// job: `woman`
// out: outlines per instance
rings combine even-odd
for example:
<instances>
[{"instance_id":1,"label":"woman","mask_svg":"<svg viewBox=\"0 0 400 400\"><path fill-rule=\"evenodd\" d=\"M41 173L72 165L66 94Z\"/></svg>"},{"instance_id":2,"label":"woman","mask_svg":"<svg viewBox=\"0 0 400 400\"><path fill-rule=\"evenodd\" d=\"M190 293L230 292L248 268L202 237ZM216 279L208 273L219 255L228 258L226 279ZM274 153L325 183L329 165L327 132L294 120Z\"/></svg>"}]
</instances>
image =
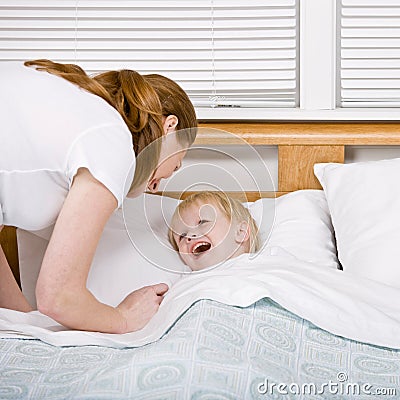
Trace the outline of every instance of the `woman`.
<instances>
[{"instance_id":1,"label":"woman","mask_svg":"<svg viewBox=\"0 0 400 400\"><path fill-rule=\"evenodd\" d=\"M5 224L29 230L38 230L55 223L54 230L44 257L36 289L38 310L71 329L119 333L141 329L155 313L168 287L164 284L149 286L131 293L115 308L99 303L86 288L86 281L95 250L106 222L115 209L120 206L126 195L137 196L147 188L156 192L161 179L168 177L179 167L185 151L175 153L170 149L173 142L179 151L194 142L196 131L196 119L193 106L185 93L175 82L158 75L143 76L132 70L109 71L90 78L78 65L54 63L48 60L37 60L24 63L1 63L0 68L0 113L2 125L0 132L0 231ZM16 284L0 247L0 306L21 311L31 311L29 305ZM166 141L176 129L182 132L172 140Z\"/></svg>"}]
</instances>

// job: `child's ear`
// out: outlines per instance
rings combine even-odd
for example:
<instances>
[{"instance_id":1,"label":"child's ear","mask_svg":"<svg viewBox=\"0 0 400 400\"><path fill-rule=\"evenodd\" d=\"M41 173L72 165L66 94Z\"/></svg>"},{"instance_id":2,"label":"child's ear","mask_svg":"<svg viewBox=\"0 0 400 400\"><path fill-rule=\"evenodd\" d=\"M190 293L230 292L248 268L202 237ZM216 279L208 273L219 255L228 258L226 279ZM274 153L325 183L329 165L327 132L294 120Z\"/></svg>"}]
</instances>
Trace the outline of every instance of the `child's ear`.
<instances>
[{"instance_id":1,"label":"child's ear","mask_svg":"<svg viewBox=\"0 0 400 400\"><path fill-rule=\"evenodd\" d=\"M241 221L243 222L238 223L235 234L235 239L237 243L243 243L250 239L250 228L249 224L245 221Z\"/></svg>"}]
</instances>

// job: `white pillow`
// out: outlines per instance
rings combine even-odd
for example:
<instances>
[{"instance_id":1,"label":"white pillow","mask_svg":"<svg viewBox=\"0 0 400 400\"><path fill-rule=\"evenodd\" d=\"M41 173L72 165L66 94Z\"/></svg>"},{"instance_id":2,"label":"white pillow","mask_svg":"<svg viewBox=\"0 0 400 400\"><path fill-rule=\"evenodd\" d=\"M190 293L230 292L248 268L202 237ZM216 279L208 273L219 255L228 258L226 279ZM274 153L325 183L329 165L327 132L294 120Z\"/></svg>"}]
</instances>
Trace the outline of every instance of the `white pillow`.
<instances>
[{"instance_id":1,"label":"white pillow","mask_svg":"<svg viewBox=\"0 0 400 400\"><path fill-rule=\"evenodd\" d=\"M273 230L268 242L268 246L278 246L282 247L296 257L296 258L316 264L322 267L328 267L337 269L339 266L333 228L326 199L322 190L299 190L277 198L276 203L276 216Z\"/></svg>"},{"instance_id":2,"label":"white pillow","mask_svg":"<svg viewBox=\"0 0 400 400\"><path fill-rule=\"evenodd\" d=\"M87 286L100 301L115 306L130 292L146 285L161 282L171 285L182 276L181 272L191 273L168 242L167 234L169 221L179 201L171 198L151 195L144 195L134 199L126 199L123 210L117 210L108 221L97 248L88 279ZM316 263L321 266L337 267L335 250L327 205L322 191L309 190L292 193L276 199L261 199L247 206L260 227L261 237L265 240L269 237L268 246L279 246L291 253L297 258ZM35 304L34 287L48 240L51 234L52 228L33 233L22 231L18 232L21 278L24 293L32 304ZM274 217L275 224L271 234Z\"/></svg>"},{"instance_id":3,"label":"white pillow","mask_svg":"<svg viewBox=\"0 0 400 400\"><path fill-rule=\"evenodd\" d=\"M400 287L400 181L399 177L400 167L400 159L363 162L348 164L324 163L314 165L314 171L324 190L329 207L337 241L338 257L344 271L356 274L391 285Z\"/></svg>"}]
</instances>

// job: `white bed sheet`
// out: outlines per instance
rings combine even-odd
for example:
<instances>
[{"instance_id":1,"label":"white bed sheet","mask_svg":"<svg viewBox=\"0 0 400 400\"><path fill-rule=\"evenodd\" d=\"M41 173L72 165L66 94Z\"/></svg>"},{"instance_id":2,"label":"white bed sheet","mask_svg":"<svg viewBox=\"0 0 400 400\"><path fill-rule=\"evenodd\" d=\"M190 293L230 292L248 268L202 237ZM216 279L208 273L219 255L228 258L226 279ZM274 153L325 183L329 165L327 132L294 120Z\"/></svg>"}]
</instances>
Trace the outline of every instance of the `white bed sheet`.
<instances>
[{"instance_id":1,"label":"white bed sheet","mask_svg":"<svg viewBox=\"0 0 400 400\"><path fill-rule=\"evenodd\" d=\"M400 349L400 309L398 305L400 290L386 285L338 270L330 268L322 268L317 264L300 260L278 247L268 247L262 254L250 261L246 254L229 261L220 267L205 273L186 276L180 279L173 285L162 303L158 312L143 330L122 335L75 331L68 330L51 319L36 312L26 314L10 310L0 309L0 337L34 337L54 345L97 345L115 347L134 347L144 345L159 339L178 318L196 301L202 299L210 299L236 306L247 306L264 297L269 297L290 311L310 321L319 327L335 334L358 341L387 347Z\"/></svg>"}]
</instances>

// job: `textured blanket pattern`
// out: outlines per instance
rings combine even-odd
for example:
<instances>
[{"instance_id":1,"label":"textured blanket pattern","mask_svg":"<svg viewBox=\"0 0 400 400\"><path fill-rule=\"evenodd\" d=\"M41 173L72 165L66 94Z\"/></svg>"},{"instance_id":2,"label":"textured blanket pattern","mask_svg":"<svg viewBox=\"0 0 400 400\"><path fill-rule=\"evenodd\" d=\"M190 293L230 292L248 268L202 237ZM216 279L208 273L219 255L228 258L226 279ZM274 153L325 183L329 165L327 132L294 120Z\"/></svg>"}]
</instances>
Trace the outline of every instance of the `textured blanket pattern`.
<instances>
[{"instance_id":1,"label":"textured blanket pattern","mask_svg":"<svg viewBox=\"0 0 400 400\"><path fill-rule=\"evenodd\" d=\"M287 395L266 393L265 383L299 384L338 382L338 377L347 382L356 384L369 383L371 392L384 388L392 388L391 395L380 395L379 399L400 398L400 351L367 345L338 337L320 329L308 322L287 311L269 299L264 299L246 308L234 307L207 300L197 301L159 341L139 348L117 349L92 346L76 347L54 347L37 340L0 339L0 399L120 399L165 400L194 399L198 400L277 399L374 399L374 395L344 396L326 393L318 395Z\"/></svg>"}]
</instances>

